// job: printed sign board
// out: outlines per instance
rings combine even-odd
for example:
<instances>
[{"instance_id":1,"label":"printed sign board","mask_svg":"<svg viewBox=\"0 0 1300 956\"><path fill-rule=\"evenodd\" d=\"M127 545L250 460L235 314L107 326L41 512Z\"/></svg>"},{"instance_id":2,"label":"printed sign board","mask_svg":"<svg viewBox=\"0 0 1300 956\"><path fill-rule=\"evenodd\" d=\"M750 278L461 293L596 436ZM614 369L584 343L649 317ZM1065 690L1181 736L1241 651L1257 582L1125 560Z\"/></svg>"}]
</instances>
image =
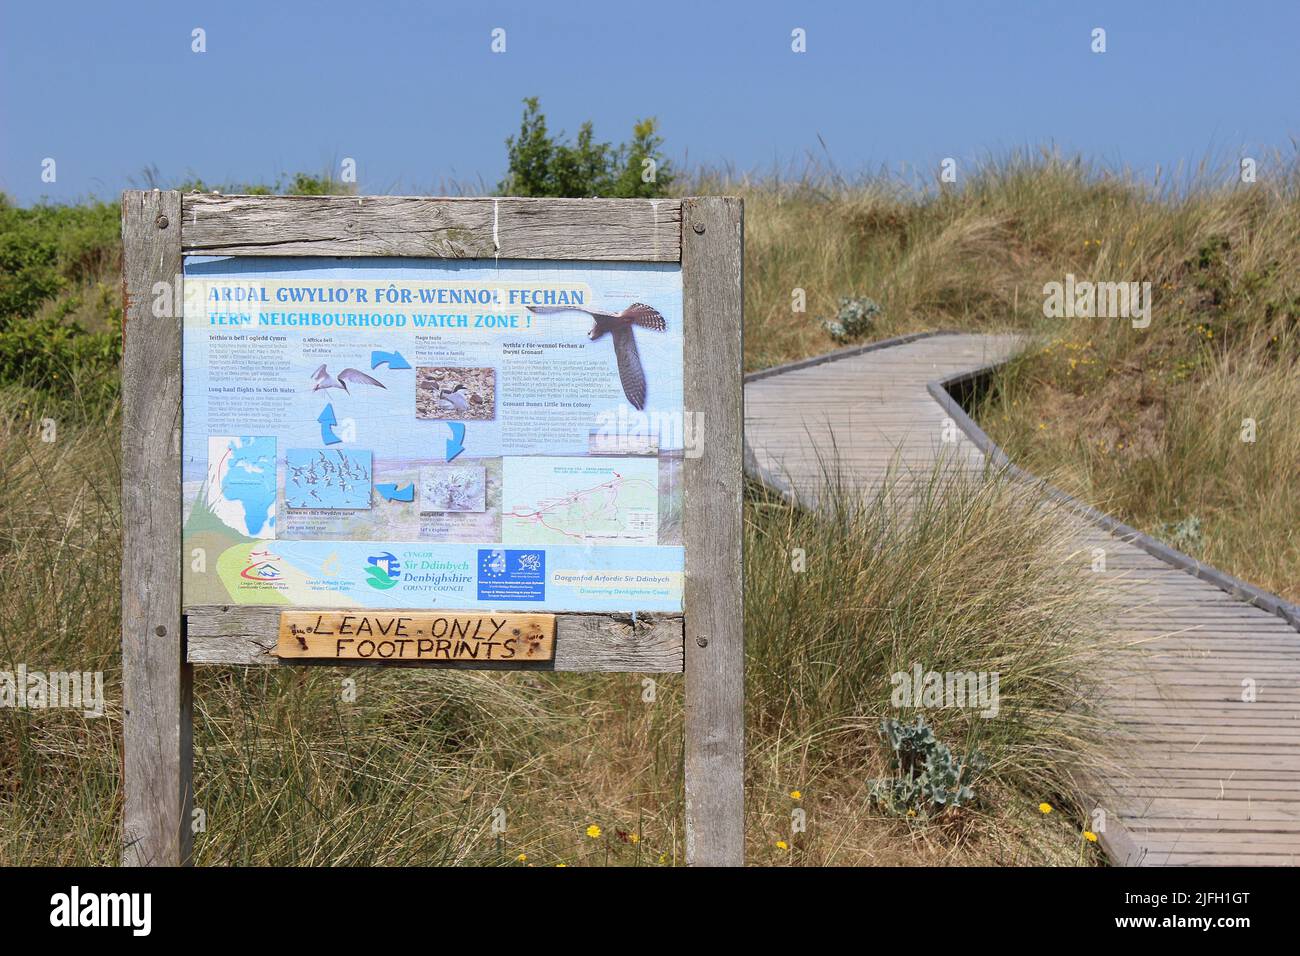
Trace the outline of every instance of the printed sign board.
<instances>
[{"instance_id":1,"label":"printed sign board","mask_svg":"<svg viewBox=\"0 0 1300 956\"><path fill-rule=\"evenodd\" d=\"M189 259L185 266L183 456L185 603L349 607L681 612L683 608L682 465L684 446L682 290L680 267L660 264L546 263L406 259L338 265L337 260Z\"/></svg>"}]
</instances>

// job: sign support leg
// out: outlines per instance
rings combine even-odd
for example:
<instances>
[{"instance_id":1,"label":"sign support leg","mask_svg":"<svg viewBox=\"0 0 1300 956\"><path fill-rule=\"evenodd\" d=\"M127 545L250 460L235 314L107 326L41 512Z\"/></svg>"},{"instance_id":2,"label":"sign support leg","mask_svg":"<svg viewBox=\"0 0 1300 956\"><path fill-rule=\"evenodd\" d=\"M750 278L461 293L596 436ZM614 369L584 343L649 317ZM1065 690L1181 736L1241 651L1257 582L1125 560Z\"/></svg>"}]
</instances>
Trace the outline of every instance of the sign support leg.
<instances>
[{"instance_id":1,"label":"sign support leg","mask_svg":"<svg viewBox=\"0 0 1300 956\"><path fill-rule=\"evenodd\" d=\"M700 436L699 455L684 460L686 579L685 596L685 744L686 856L690 865L737 866L744 863L744 686L742 462L743 409L742 330L743 204L735 198L702 198L683 201L682 258L686 355L684 411L694 418L695 429L685 428L682 433Z\"/></svg>"},{"instance_id":2,"label":"sign support leg","mask_svg":"<svg viewBox=\"0 0 1300 956\"><path fill-rule=\"evenodd\" d=\"M181 241L181 197L178 191L128 191L123 198L123 237L124 349L122 370L123 684L123 865L175 866L189 864L191 851L192 757L192 667L186 661L180 587L181 523L181 331L183 304Z\"/></svg>"}]
</instances>

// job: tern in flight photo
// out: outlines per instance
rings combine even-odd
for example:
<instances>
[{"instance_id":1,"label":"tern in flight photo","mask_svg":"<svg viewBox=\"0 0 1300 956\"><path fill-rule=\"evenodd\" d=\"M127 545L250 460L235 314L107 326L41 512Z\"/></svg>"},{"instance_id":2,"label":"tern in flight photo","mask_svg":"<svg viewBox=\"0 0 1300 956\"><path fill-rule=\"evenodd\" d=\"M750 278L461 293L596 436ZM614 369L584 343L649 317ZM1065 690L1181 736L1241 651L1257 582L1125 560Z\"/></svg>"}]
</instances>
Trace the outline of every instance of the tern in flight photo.
<instances>
[{"instance_id":1,"label":"tern in flight photo","mask_svg":"<svg viewBox=\"0 0 1300 956\"><path fill-rule=\"evenodd\" d=\"M663 332L667 328L666 320L655 308L642 303L634 303L622 312L614 313L571 306L527 306L534 314L546 314L572 311L583 312L592 318L593 324L588 334L593 341L607 334L611 335L620 379L624 393L632 406L643 411L647 396L647 384L632 326Z\"/></svg>"},{"instance_id":2,"label":"tern in flight photo","mask_svg":"<svg viewBox=\"0 0 1300 956\"><path fill-rule=\"evenodd\" d=\"M338 388L349 394L348 383L371 385L386 388L380 381L354 368L345 368L335 377L328 372L326 364L322 364L311 376L314 383L313 391Z\"/></svg>"}]
</instances>

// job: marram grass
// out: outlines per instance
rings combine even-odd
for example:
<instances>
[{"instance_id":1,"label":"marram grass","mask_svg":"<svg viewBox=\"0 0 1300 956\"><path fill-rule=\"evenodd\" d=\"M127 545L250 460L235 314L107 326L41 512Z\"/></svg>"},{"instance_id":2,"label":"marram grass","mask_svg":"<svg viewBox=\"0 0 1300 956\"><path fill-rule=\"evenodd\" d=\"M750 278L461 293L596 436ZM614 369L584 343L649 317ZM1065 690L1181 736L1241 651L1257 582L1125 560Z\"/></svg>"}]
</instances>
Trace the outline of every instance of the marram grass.
<instances>
[{"instance_id":1,"label":"marram grass","mask_svg":"<svg viewBox=\"0 0 1300 956\"><path fill-rule=\"evenodd\" d=\"M841 498L842 523L828 522L751 487L746 502L748 689L748 853L756 863L831 864L1096 862L1095 848L1081 846L1073 780L1095 736L1082 700L1091 638L1078 622L1082 597L1060 574L1049 513L997 483L947 486L914 515ZM208 865L673 865L682 863L681 678L659 674L649 686L638 676L314 668L282 670L200 667L195 684L196 861ZM0 710L0 864L114 864L120 839L119 479L114 419L64 420L55 443L43 443L31 418L0 415L0 661L48 669L105 671L108 710L99 720L64 710ZM876 726L891 709L889 675L916 662L933 669L1000 670L1002 703L998 719L934 710L931 722L954 747L976 744L992 759L976 809L921 825L891 818L867 801L868 781L883 772L886 754ZM1044 799L1064 808L1051 820L1032 810ZM791 550L806 549L806 571L791 571ZM807 826L792 834L791 810L804 809Z\"/></svg>"}]
</instances>

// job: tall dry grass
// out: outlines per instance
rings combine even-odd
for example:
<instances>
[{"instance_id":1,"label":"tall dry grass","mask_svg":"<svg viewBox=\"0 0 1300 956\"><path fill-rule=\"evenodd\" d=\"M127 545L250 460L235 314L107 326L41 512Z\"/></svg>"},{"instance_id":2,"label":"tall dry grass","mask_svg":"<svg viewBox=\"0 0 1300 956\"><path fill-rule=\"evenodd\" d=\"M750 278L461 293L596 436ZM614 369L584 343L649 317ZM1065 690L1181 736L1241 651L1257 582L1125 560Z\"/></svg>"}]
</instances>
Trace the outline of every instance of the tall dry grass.
<instances>
[{"instance_id":1,"label":"tall dry grass","mask_svg":"<svg viewBox=\"0 0 1300 956\"><path fill-rule=\"evenodd\" d=\"M1051 863L1086 858L1078 812L1081 775L1100 761L1099 741L1114 729L1090 710L1091 684L1107 641L1089 626L1104 595L1062 559L1072 549L1057 507L996 474L973 478L939 468L916 483L894 475L866 499L852 493L830 463L819 511L804 510L762 489L752 488L746 534L746 584L751 760L791 788L815 794L816 836L790 844L801 863ZM991 763L975 787L985 799L977 813L956 812L934 826L893 818L867 799L870 779L888 775L887 752L876 735L884 717L908 722L923 713L939 738L963 753L978 749ZM999 673L1001 705L993 718L974 708L898 708L891 699L893 674L910 674L918 664L925 671ZM782 791L765 793L756 782L760 812L775 846L793 806ZM1049 824L1036 809L1042 801L1068 810Z\"/></svg>"},{"instance_id":2,"label":"tall dry grass","mask_svg":"<svg viewBox=\"0 0 1300 956\"><path fill-rule=\"evenodd\" d=\"M1060 571L1047 514L995 484L936 487L923 508L909 517L881 502L862 507L842 498L841 521L826 521L752 488L746 503L749 855L758 863L825 864L1096 862L1073 808L1074 780L1096 735L1082 700L1092 641L1080 630L1082 593ZM668 865L682 862L681 679L655 677L652 696L640 676L313 668L282 670L202 667L196 670L194 780L205 829L194 837L198 864L309 864ZM0 415L0 671L25 663L33 670L104 671L108 712L99 720L66 710L0 710L0 864L112 864L118 858L120 805L119 509L116 423L52 407L59 435L47 444L26 416ZM1000 670L1002 703L996 720L953 711L929 715L947 743L978 747L992 759L976 809L928 823L899 820L870 805L866 787L887 769L878 723L891 709L889 674L918 662L929 669ZM808 832L791 833L791 809L808 813ZM793 547L806 549L807 572L791 572ZM1066 811L1046 819L1033 808L1046 798Z\"/></svg>"},{"instance_id":3,"label":"tall dry grass","mask_svg":"<svg viewBox=\"0 0 1300 956\"><path fill-rule=\"evenodd\" d=\"M538 863L680 861L680 677L660 677L654 707L642 704L642 680L632 675L487 674L478 672L315 669L287 670L198 668L195 683L195 801L207 826L195 839L197 863L344 865L514 862L521 853ZM0 864L112 864L119 854L121 681L119 614L120 520L117 422L63 404L14 415L0 407L0 670L103 671L107 712L103 718L85 718L79 711L0 708ZM58 424L54 441L41 441L40 421L48 417ZM596 841L584 833L595 822L608 834ZM619 840L618 830L641 837L636 843ZM505 820L505 834L493 833L494 818Z\"/></svg>"},{"instance_id":4,"label":"tall dry grass","mask_svg":"<svg viewBox=\"0 0 1300 956\"><path fill-rule=\"evenodd\" d=\"M1076 386L1059 366L1059 355L1088 349L1068 343L1043 346L999 376L999 387L980 415L991 434L1026 468L1048 475L1062 488L1117 515L1199 559L1291 600L1300 601L1300 466L1300 376L1293 362L1279 361L1274 350L1259 344L1219 351L1208 348L1194 359L1195 371L1176 366L1163 386L1137 374L1119 376L1094 388Z\"/></svg>"},{"instance_id":5,"label":"tall dry grass","mask_svg":"<svg viewBox=\"0 0 1300 956\"><path fill-rule=\"evenodd\" d=\"M1236 166L1202 165L1183 181L1151 184L1046 152L987 163L954 187L928 188L886 177L849 181L831 171L776 181L704 174L692 188L742 193L746 200L746 366L756 368L826 351L835 345L817 319L835 315L840 296L870 296L884 308L868 340L939 328L1023 332L1033 343L1026 357L995 377L989 403L977 411L983 425L1020 465L1059 480L1066 490L1244 579L1300 601L1300 545L1295 534L1300 496L1300 203L1300 162L1277 156L1260 164L1257 183L1240 183ZM1044 284L1062 282L1068 273L1080 280L1150 282L1153 300L1150 326L1139 330L1122 318L1046 318ZM1254 443L1239 440L1244 418L1259 424ZM794 289L806 293L807 312L791 311Z\"/></svg>"}]
</instances>

